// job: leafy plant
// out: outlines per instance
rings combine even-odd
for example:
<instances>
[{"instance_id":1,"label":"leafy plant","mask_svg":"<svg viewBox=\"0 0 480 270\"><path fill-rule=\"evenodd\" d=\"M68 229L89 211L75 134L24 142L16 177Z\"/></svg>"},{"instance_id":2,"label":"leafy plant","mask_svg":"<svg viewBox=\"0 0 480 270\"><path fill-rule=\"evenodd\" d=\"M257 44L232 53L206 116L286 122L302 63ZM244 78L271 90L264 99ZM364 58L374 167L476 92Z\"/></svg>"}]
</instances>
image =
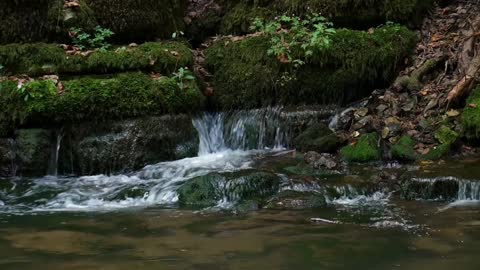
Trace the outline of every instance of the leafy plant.
<instances>
[{"instance_id":1,"label":"leafy plant","mask_svg":"<svg viewBox=\"0 0 480 270\"><path fill-rule=\"evenodd\" d=\"M251 30L261 32L269 36L271 45L267 54L276 56L282 63L293 63L296 68L303 65L305 60L312 56L316 50L323 50L329 47L331 42L331 36L335 34L336 30L332 28L333 24L328 22L326 18L316 13L312 13L303 17L282 15L269 22L266 22L260 18L256 18L251 25Z\"/></svg>"},{"instance_id":2,"label":"leafy plant","mask_svg":"<svg viewBox=\"0 0 480 270\"><path fill-rule=\"evenodd\" d=\"M185 84L186 82L195 80L195 76L193 74L188 68L183 68L183 67L176 70L178 71L173 73L173 77L175 80L177 84L180 89L185 89Z\"/></svg>"},{"instance_id":3,"label":"leafy plant","mask_svg":"<svg viewBox=\"0 0 480 270\"><path fill-rule=\"evenodd\" d=\"M90 49L99 49L103 51L109 49L111 45L106 40L115 34L110 29L104 28L100 26L96 26L93 34L88 33L84 31L80 28L70 28L70 35L73 40L73 44L81 50Z\"/></svg>"}]
</instances>

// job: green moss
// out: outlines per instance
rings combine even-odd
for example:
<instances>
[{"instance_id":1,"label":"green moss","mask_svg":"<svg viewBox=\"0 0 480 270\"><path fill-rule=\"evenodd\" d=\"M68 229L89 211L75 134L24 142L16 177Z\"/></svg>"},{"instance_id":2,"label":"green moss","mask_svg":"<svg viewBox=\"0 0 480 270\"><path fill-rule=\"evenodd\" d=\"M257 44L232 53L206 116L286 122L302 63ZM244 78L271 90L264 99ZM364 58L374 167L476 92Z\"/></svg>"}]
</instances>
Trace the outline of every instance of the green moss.
<instances>
[{"instance_id":1,"label":"green moss","mask_svg":"<svg viewBox=\"0 0 480 270\"><path fill-rule=\"evenodd\" d=\"M414 160L418 157L414 149L414 145L415 143L411 137L407 136L402 136L396 144L392 146L391 151L392 157L396 159L403 160L407 160L409 161Z\"/></svg>"},{"instance_id":2,"label":"green moss","mask_svg":"<svg viewBox=\"0 0 480 270\"><path fill-rule=\"evenodd\" d=\"M473 140L480 138L480 87L477 87L470 96L467 100L467 105L464 110L462 114L462 122L464 129L466 137Z\"/></svg>"},{"instance_id":3,"label":"green moss","mask_svg":"<svg viewBox=\"0 0 480 270\"><path fill-rule=\"evenodd\" d=\"M450 145L454 143L455 143L459 136L459 134L448 127L443 125L437 130L437 131L435 134L435 138L442 144Z\"/></svg>"},{"instance_id":4,"label":"green moss","mask_svg":"<svg viewBox=\"0 0 480 270\"><path fill-rule=\"evenodd\" d=\"M0 46L0 62L4 67L4 72L10 74L17 74L40 75L56 73L57 74L77 74L108 73L139 70L146 71L154 71L169 75L179 67L191 66L193 62L193 56L188 45L180 42L167 42L159 43L149 42L133 48L120 48L116 50L106 51L97 51L88 56L74 55L76 56L68 56L63 49L56 45L52 44L39 43L33 44L13 44Z\"/></svg>"},{"instance_id":5,"label":"green moss","mask_svg":"<svg viewBox=\"0 0 480 270\"><path fill-rule=\"evenodd\" d=\"M451 145L447 144L442 144L438 146L433 148L426 154L421 156L420 159L423 160L438 160L444 157L449 154L451 149Z\"/></svg>"},{"instance_id":6,"label":"green moss","mask_svg":"<svg viewBox=\"0 0 480 270\"><path fill-rule=\"evenodd\" d=\"M186 88L180 89L174 79L165 77L155 80L146 75L139 73L126 73L107 79L100 79L87 77L63 82L64 88L64 93L57 93L55 85L50 81L40 81L27 84L26 89L32 94L31 98L25 99L18 89L16 83L8 81L0 82L0 100L5 101L7 105L0 108L0 125L6 130L11 130L15 127L25 122L49 124L90 120L118 119L150 115L157 115L171 113L195 112L203 108L205 98L194 82L189 82Z\"/></svg>"},{"instance_id":7,"label":"green moss","mask_svg":"<svg viewBox=\"0 0 480 270\"><path fill-rule=\"evenodd\" d=\"M221 107L226 109L235 108L249 108L283 104L346 103L368 95L373 89L385 86L394 78L404 59L411 52L416 40L415 34L405 28L396 26L387 26L377 29L372 35L366 32L341 29L332 37L331 46L327 50L314 52L313 56L306 60L307 64L297 70L288 65L280 64L275 57L267 55L267 51L270 47L269 39L262 36L246 38L238 42L234 42L228 39L220 40L206 50L206 65L214 75L214 79L216 99Z\"/></svg>"},{"instance_id":8,"label":"green moss","mask_svg":"<svg viewBox=\"0 0 480 270\"><path fill-rule=\"evenodd\" d=\"M341 154L347 161L352 162L364 162L375 161L380 160L380 150L378 146L378 136L374 133L362 135L356 143L346 146L341 149Z\"/></svg>"},{"instance_id":9,"label":"green moss","mask_svg":"<svg viewBox=\"0 0 480 270\"><path fill-rule=\"evenodd\" d=\"M230 1L223 0L223 5L227 11L222 21L221 30L222 34L245 33L248 29L249 24L255 17L270 18L283 13L301 15L311 12L319 13L331 20L336 26L353 28L355 29L372 27L390 21L408 24L413 27L421 25L425 12L433 6L434 0L341 0L337 1L325 0L242 0Z\"/></svg>"}]
</instances>

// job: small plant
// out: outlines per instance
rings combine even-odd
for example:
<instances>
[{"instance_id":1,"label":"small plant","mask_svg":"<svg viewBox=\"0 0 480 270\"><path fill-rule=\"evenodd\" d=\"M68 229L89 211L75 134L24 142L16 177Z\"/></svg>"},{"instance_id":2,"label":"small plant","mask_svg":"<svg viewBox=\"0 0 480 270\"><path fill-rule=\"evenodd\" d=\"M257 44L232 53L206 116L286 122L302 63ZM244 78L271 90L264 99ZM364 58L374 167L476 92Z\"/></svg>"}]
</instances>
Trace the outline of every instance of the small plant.
<instances>
[{"instance_id":1,"label":"small plant","mask_svg":"<svg viewBox=\"0 0 480 270\"><path fill-rule=\"evenodd\" d=\"M328 48L331 42L331 36L336 33L332 23L328 22L325 17L321 16L316 13L306 16L303 19L297 16L289 16L285 15L278 17L268 23L257 17L253 22L251 28L252 31L262 32L270 38L271 46L267 54L276 56L282 63L291 63L296 67L303 65L305 60L312 56L315 50L322 50Z\"/></svg>"},{"instance_id":2,"label":"small plant","mask_svg":"<svg viewBox=\"0 0 480 270\"><path fill-rule=\"evenodd\" d=\"M90 49L99 49L103 51L109 49L111 45L106 40L115 34L109 29L100 26L96 26L93 35L84 31L80 28L70 28L70 35L73 40L73 44L81 50Z\"/></svg>"},{"instance_id":3,"label":"small plant","mask_svg":"<svg viewBox=\"0 0 480 270\"><path fill-rule=\"evenodd\" d=\"M184 32L182 31L177 31L173 33L172 34L172 39L176 39L180 37L184 36Z\"/></svg>"},{"instance_id":4,"label":"small plant","mask_svg":"<svg viewBox=\"0 0 480 270\"><path fill-rule=\"evenodd\" d=\"M190 70L187 69L189 68L182 68L184 67L180 68L179 67L178 71L173 73L173 77L177 83L178 87L183 90L184 88L185 90L185 84L186 82L195 80L195 77Z\"/></svg>"}]
</instances>

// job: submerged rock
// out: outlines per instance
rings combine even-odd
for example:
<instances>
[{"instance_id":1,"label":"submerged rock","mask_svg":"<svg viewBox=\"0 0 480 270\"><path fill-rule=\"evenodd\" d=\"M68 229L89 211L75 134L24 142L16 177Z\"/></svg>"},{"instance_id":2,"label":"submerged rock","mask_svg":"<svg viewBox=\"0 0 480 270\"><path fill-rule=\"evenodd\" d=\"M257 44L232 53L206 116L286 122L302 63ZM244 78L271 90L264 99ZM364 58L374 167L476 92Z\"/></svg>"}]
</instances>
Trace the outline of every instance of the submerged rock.
<instances>
[{"instance_id":1,"label":"submerged rock","mask_svg":"<svg viewBox=\"0 0 480 270\"><path fill-rule=\"evenodd\" d=\"M280 186L280 178L274 174L265 172L246 171L246 172L223 174L211 174L195 178L182 185L178 190L179 198L179 205L189 207L210 207L222 203L240 204L249 201L263 202L267 198L275 194L278 190Z\"/></svg>"},{"instance_id":2,"label":"submerged rock","mask_svg":"<svg viewBox=\"0 0 480 270\"><path fill-rule=\"evenodd\" d=\"M284 191L278 194L271 199L265 207L269 209L294 210L310 209L323 207L327 205L327 203L324 195L320 193L314 192L303 192L288 190L289 191Z\"/></svg>"}]
</instances>

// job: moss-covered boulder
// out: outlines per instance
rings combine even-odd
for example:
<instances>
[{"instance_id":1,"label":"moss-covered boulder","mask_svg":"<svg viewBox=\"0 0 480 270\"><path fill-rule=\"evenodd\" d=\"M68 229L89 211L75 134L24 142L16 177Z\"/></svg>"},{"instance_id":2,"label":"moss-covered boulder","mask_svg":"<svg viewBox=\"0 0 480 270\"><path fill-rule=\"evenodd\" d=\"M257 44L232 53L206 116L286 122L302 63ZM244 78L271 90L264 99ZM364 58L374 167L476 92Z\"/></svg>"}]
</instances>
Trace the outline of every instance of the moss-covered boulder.
<instances>
[{"instance_id":1,"label":"moss-covered boulder","mask_svg":"<svg viewBox=\"0 0 480 270\"><path fill-rule=\"evenodd\" d=\"M294 144L297 150L302 151L300 152L315 151L321 153L328 153L336 151L340 143L340 141L336 135L324 124L316 123L307 128L306 130L294 139Z\"/></svg>"},{"instance_id":2,"label":"moss-covered boulder","mask_svg":"<svg viewBox=\"0 0 480 270\"><path fill-rule=\"evenodd\" d=\"M474 140L478 140L480 137L480 87L477 87L470 96L467 100L467 105L464 110L462 114L462 122L464 129L465 136L469 139Z\"/></svg>"},{"instance_id":3,"label":"moss-covered boulder","mask_svg":"<svg viewBox=\"0 0 480 270\"><path fill-rule=\"evenodd\" d=\"M408 56L414 46L416 38L414 33L403 27L392 25L376 29L373 33L340 29L332 36L330 47L323 51L317 51L307 60L305 65L298 69L294 69L290 64L282 64L274 56L270 56L267 52L271 46L269 38L262 36L250 37L235 41L228 39L221 39L206 50L206 65L214 76L215 98L222 109L263 107L271 105L296 104L308 104L345 103L369 95L373 89L385 86L393 79L401 66L405 57Z\"/></svg>"},{"instance_id":4,"label":"moss-covered boulder","mask_svg":"<svg viewBox=\"0 0 480 270\"><path fill-rule=\"evenodd\" d=\"M326 17L336 25L340 27L358 28L364 28L373 27L384 23L390 21L407 24L412 27L419 26L423 20L424 15L426 11L433 6L434 0L344 0L340 1L322 0L308 0L304 1L298 0L240 0L232 1L223 0L222 3L226 13L221 22L220 27L220 31L224 34L229 34L234 33L238 34L246 32L252 20L257 17L264 18L272 18L277 15L286 13L300 15L313 12L319 13Z\"/></svg>"},{"instance_id":5,"label":"moss-covered boulder","mask_svg":"<svg viewBox=\"0 0 480 270\"><path fill-rule=\"evenodd\" d=\"M450 128L450 127L443 125L435 132L434 137L442 144L450 145L455 143L459 137L459 134Z\"/></svg>"},{"instance_id":6,"label":"moss-covered boulder","mask_svg":"<svg viewBox=\"0 0 480 270\"><path fill-rule=\"evenodd\" d=\"M0 44L19 42L23 43L32 42L59 41L64 42L69 40L68 31L71 27L81 28L88 31L97 25L101 25L114 31L116 41L140 41L171 37L172 33L184 30L183 18L186 11L187 0L79 0L79 6L71 7L64 6L64 0L5 0L0 2Z\"/></svg>"},{"instance_id":7,"label":"moss-covered boulder","mask_svg":"<svg viewBox=\"0 0 480 270\"><path fill-rule=\"evenodd\" d=\"M180 67L190 67L193 63L193 55L189 47L186 43L178 42L148 42L135 47L120 47L114 50L102 51L96 51L86 56L80 54L76 55L67 55L64 49L55 44L38 43L30 44L12 44L0 46L0 62L4 67L2 71L6 75L25 74L32 76L36 76L48 74L55 74L59 75L64 74L104 74L129 71L137 71L156 72L169 75Z\"/></svg>"},{"instance_id":8,"label":"moss-covered boulder","mask_svg":"<svg viewBox=\"0 0 480 270\"><path fill-rule=\"evenodd\" d=\"M407 136L402 136L396 144L392 145L391 150L392 159L393 158L398 160L407 161L411 161L416 160L418 155L417 154L414 149L415 143L413 139L411 137Z\"/></svg>"},{"instance_id":9,"label":"moss-covered boulder","mask_svg":"<svg viewBox=\"0 0 480 270\"><path fill-rule=\"evenodd\" d=\"M365 134L360 137L357 141L349 145L342 148L341 150L341 154L343 158L350 162L364 162L377 161L381 159L380 150L378 143L379 139L377 133L368 133L370 134Z\"/></svg>"},{"instance_id":10,"label":"moss-covered boulder","mask_svg":"<svg viewBox=\"0 0 480 270\"><path fill-rule=\"evenodd\" d=\"M108 78L83 77L62 82L63 88L61 92L57 91L57 87L50 81L35 81L19 86L17 82L7 81L0 82L0 101L7 106L0 107L0 125L5 133L23 123L30 123L48 125L91 120L100 121L110 119L119 119L152 115L161 115L171 113L193 113L203 108L205 98L194 81L185 83L184 88L180 88L175 79L166 77L155 79L141 73L127 73Z\"/></svg>"},{"instance_id":11,"label":"moss-covered boulder","mask_svg":"<svg viewBox=\"0 0 480 270\"><path fill-rule=\"evenodd\" d=\"M179 199L179 205L187 207L209 207L217 205L221 201L239 204L246 201L254 201L261 203L267 198L275 194L278 190L280 185L280 178L274 174L263 172L248 171L248 172L225 174L211 174L195 178L185 183L178 189Z\"/></svg>"}]
</instances>

